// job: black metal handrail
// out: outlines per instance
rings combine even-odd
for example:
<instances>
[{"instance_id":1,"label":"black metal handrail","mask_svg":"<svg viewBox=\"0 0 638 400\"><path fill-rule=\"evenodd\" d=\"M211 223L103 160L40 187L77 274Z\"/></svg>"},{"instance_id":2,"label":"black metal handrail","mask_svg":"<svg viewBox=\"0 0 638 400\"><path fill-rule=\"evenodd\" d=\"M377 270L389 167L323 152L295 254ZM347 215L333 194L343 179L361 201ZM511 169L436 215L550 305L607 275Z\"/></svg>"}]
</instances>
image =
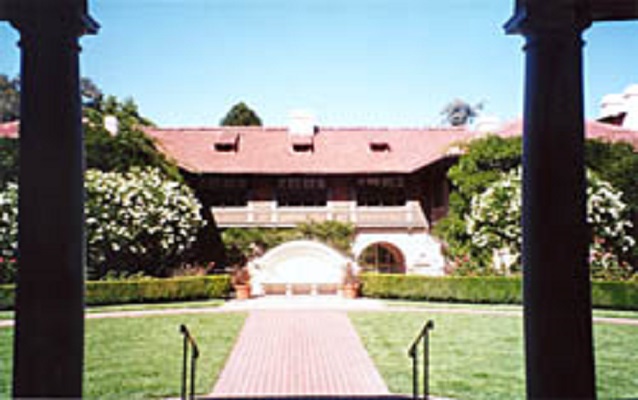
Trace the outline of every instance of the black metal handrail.
<instances>
[{"instance_id":1,"label":"black metal handrail","mask_svg":"<svg viewBox=\"0 0 638 400\"><path fill-rule=\"evenodd\" d=\"M188 396L188 399L194 399L195 389L196 365L197 358L199 357L199 350L196 342L194 338L190 333L186 325L182 324L180 327L180 333L184 335L183 346L183 366L182 375L181 398L185 400L187 399L186 390L188 378L188 354L189 344L192 349L190 364L190 392Z\"/></svg>"},{"instance_id":2,"label":"black metal handrail","mask_svg":"<svg viewBox=\"0 0 638 400\"><path fill-rule=\"evenodd\" d=\"M423 378L423 393L424 391L423 399L427 400L429 396L429 332L434 329L434 323L432 320L428 320L419 333L408 350L408 354L412 359L413 387L413 399L419 399L419 386L418 377L419 373L418 368L418 346L420 341L423 340L423 363L424 367Z\"/></svg>"}]
</instances>

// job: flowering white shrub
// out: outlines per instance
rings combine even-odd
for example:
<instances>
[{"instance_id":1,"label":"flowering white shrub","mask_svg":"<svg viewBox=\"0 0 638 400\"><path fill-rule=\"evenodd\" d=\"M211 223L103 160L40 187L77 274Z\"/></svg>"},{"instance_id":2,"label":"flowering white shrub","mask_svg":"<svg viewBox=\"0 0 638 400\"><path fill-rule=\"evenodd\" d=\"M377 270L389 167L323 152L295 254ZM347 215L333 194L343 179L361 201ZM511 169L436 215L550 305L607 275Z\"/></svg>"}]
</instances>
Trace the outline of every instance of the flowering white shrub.
<instances>
[{"instance_id":1,"label":"flowering white shrub","mask_svg":"<svg viewBox=\"0 0 638 400\"><path fill-rule=\"evenodd\" d=\"M133 272L141 271L153 275L162 275L179 261L179 256L195 241L197 231L205 223L200 214L201 206L188 187L177 182L168 180L156 169L140 169L134 168L125 173L105 172L94 170L87 171L85 180L86 194L87 260L90 274L94 277L102 276L109 270Z\"/></svg>"},{"instance_id":2,"label":"flowering white shrub","mask_svg":"<svg viewBox=\"0 0 638 400\"><path fill-rule=\"evenodd\" d=\"M517 169L509 172L500 180L492 184L482 193L472 198L470 212L466 219L466 229L475 248L492 252L501 251L513 256L508 267L516 269L520 262L520 250L522 242L521 221L522 197L521 170ZM629 254L636 242L630 234L632 226L627 214L627 206L621 199L622 193L614 189L611 184L598 178L595 174L587 172L587 219L593 231L593 242L590 248L590 264L594 277L624 277L629 271L629 266L621 261L622 255Z\"/></svg>"},{"instance_id":3,"label":"flowering white shrub","mask_svg":"<svg viewBox=\"0 0 638 400\"><path fill-rule=\"evenodd\" d=\"M17 245L17 207L18 189L16 183L8 182L3 190L0 191L0 283L8 283L13 281L15 276Z\"/></svg>"},{"instance_id":4,"label":"flowering white shrub","mask_svg":"<svg viewBox=\"0 0 638 400\"><path fill-rule=\"evenodd\" d=\"M472 244L477 248L493 250L506 250L511 254L518 255L522 244L521 223L522 194L520 169L505 174L504 178L493 183L482 193L472 198L470 213L466 219L466 225L467 233L471 236Z\"/></svg>"},{"instance_id":5,"label":"flowering white shrub","mask_svg":"<svg viewBox=\"0 0 638 400\"><path fill-rule=\"evenodd\" d=\"M133 169L125 173L88 170L85 177L86 199L85 205L88 273L90 278L100 278L110 271L121 273L143 273L151 275L165 275L169 268L178 266L180 258L188 247L195 241L197 232L205 223L200 214L200 205L188 186L168 180L156 169ZM13 276L4 279L5 265L12 260L14 265L17 246L17 184L8 184L5 190L0 192L0 256L4 260L0 265L3 279L8 282Z\"/></svg>"}]
</instances>

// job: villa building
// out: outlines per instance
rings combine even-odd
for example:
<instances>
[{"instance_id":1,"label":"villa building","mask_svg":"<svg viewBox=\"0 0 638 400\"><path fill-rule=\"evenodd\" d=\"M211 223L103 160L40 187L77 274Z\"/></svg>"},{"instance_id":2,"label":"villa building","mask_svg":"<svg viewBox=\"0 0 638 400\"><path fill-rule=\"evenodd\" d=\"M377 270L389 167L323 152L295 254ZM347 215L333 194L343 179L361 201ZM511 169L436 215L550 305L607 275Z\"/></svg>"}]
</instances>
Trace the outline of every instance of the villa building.
<instances>
[{"instance_id":1,"label":"villa building","mask_svg":"<svg viewBox=\"0 0 638 400\"><path fill-rule=\"evenodd\" d=\"M431 235L432 225L447 213L449 186L446 177L447 170L457 160L460 150L458 146L469 134L463 129L406 129L322 128L311 125L303 128L227 127L195 129L147 129L162 151L177 162L205 207L210 207L217 227L221 229L233 227L261 227L284 228L306 221L337 221L352 223L356 229L356 237L352 248L355 259L359 260L365 252L366 265L381 272L418 273L436 275L443 274L444 261L440 242Z\"/></svg>"},{"instance_id":2,"label":"villa building","mask_svg":"<svg viewBox=\"0 0 638 400\"><path fill-rule=\"evenodd\" d=\"M458 159L465 143L490 133L504 137L521 135L522 127L520 120L505 124L477 124L472 128L425 128L407 129L318 127L308 119L292 120L288 128L249 127L177 128L148 128L147 133L155 139L160 149L178 164L205 207L210 209L217 227L221 229L233 227L292 227L303 221L341 221L353 224L357 230L352 252L356 261L368 269L385 272L443 275L445 262L440 241L432 235L432 226L447 213L450 185L446 176L448 170ZM638 132L606 123L591 121L586 123L587 137L613 141L628 141L638 148Z\"/></svg>"},{"instance_id":3,"label":"villa building","mask_svg":"<svg viewBox=\"0 0 638 400\"><path fill-rule=\"evenodd\" d=\"M356 262L367 269L382 272L443 275L445 264L441 242L431 234L433 226L447 214L450 185L446 177L449 168L456 163L466 143L489 133L503 137L518 136L523 131L521 120L503 124L489 119L479 121L471 127L455 128L342 128L317 126L309 116L299 115L286 127L144 128L162 152L176 162L206 209L210 210L217 229L252 227L289 228L303 222L341 221L352 224L357 230L351 253ZM588 138L628 142L638 149L638 127L631 124L638 119L638 90L633 85L622 95L606 96L602 104L601 121L587 121L585 128ZM310 246L288 251L301 257L314 253L313 260L325 259L340 260L339 255ZM18 122L0 124L0 137L18 138ZM314 261L306 258L296 264L311 265ZM282 258L269 254L263 260L277 260ZM313 275L308 269L305 276Z\"/></svg>"}]
</instances>

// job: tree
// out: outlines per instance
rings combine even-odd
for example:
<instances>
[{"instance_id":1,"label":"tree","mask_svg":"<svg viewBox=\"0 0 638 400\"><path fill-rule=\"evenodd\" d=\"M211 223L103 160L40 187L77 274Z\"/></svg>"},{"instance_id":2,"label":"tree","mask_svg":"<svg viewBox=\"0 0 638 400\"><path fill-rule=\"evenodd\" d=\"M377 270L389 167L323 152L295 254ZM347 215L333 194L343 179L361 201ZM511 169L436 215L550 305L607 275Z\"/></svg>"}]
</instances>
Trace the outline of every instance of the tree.
<instances>
[{"instance_id":1,"label":"tree","mask_svg":"<svg viewBox=\"0 0 638 400\"><path fill-rule=\"evenodd\" d=\"M465 101L457 98L447 104L440 114L444 116L444 120L452 126L462 126L471 122L479 113L483 107L483 103L478 103L475 105L471 105Z\"/></svg>"},{"instance_id":2,"label":"tree","mask_svg":"<svg viewBox=\"0 0 638 400\"><path fill-rule=\"evenodd\" d=\"M619 142L612 143L594 139L592 140L587 140L585 146L585 157L587 166L598 174L601 178L610 182L615 187L621 191L623 195L623 201L627 203L629 207L634 213L638 211L638 153L629 143Z\"/></svg>"},{"instance_id":3,"label":"tree","mask_svg":"<svg viewBox=\"0 0 638 400\"><path fill-rule=\"evenodd\" d=\"M182 262L181 257L195 240L197 232L205 223L200 214L201 206L189 187L181 183L167 179L157 168L133 168L125 173L88 170L86 176L87 199L86 203L87 255L88 272L91 278L101 278L109 271L132 273L142 273L155 276L165 276Z\"/></svg>"},{"instance_id":4,"label":"tree","mask_svg":"<svg viewBox=\"0 0 638 400\"><path fill-rule=\"evenodd\" d=\"M4 188L0 188L0 284L14 282L16 272L16 268L17 246L18 248L17 237L18 233L17 220L18 189L17 184L10 182Z\"/></svg>"},{"instance_id":5,"label":"tree","mask_svg":"<svg viewBox=\"0 0 638 400\"><path fill-rule=\"evenodd\" d=\"M158 151L152 139L143 132L142 128L146 126L152 126L152 122L140 115L136 104L131 98L121 102L112 96L108 96L99 103L95 108L85 107L84 112L86 121L85 126L85 143L87 168L94 168L105 172L110 171L125 172L133 167L155 167L174 180L182 181L182 178L175 164ZM117 118L118 128L117 134L113 134L104 128L104 119L107 115Z\"/></svg>"},{"instance_id":6,"label":"tree","mask_svg":"<svg viewBox=\"0 0 638 400\"><path fill-rule=\"evenodd\" d=\"M469 143L459 161L447 172L454 189L450 195L449 211L447 216L436 224L435 229L436 234L447 242L447 252L450 259L469 259L468 264L473 268L489 262L490 255L478 252L471 245L471 236L467 233L466 218L470 211L472 198L483 192L492 184L500 179L503 174L519 167L522 162L522 137L503 138L495 136L488 136ZM607 181L622 194L621 200L626 203L629 211L635 216L638 209L638 154L628 143L612 143L588 139L585 143L585 158L586 166L603 180ZM634 247L634 252L638 254L638 247ZM634 255L634 265L637 257Z\"/></svg>"},{"instance_id":7,"label":"tree","mask_svg":"<svg viewBox=\"0 0 638 400\"><path fill-rule=\"evenodd\" d=\"M19 78L10 79L7 75L0 74L0 123L19 119L20 111L20 82Z\"/></svg>"},{"instance_id":8,"label":"tree","mask_svg":"<svg viewBox=\"0 0 638 400\"><path fill-rule=\"evenodd\" d=\"M86 107L95 108L99 107L102 101L103 97L103 93L95 83L89 78L83 77L80 81L80 90L83 101L83 106Z\"/></svg>"},{"instance_id":9,"label":"tree","mask_svg":"<svg viewBox=\"0 0 638 400\"><path fill-rule=\"evenodd\" d=\"M337 221L332 221L316 222L312 221L307 222L303 222L297 225L296 229L302 237L317 240L322 242L348 255L355 237L355 228L353 224Z\"/></svg>"},{"instance_id":10,"label":"tree","mask_svg":"<svg viewBox=\"0 0 638 400\"><path fill-rule=\"evenodd\" d=\"M19 163L18 159L19 155L19 141L11 138L0 138L0 190L10 182L17 182L18 178L18 167Z\"/></svg>"},{"instance_id":11,"label":"tree","mask_svg":"<svg viewBox=\"0 0 638 400\"><path fill-rule=\"evenodd\" d=\"M145 275L164 276L183 263L186 252L195 240L197 232L205 223L200 214L201 206L188 186L168 179L155 168L134 168L125 173L88 170L85 177L86 199L85 203L88 275L90 279L99 279L113 272L117 275L141 273ZM17 254L17 185L11 182L4 190L0 190L0 283L8 283L14 279Z\"/></svg>"},{"instance_id":12,"label":"tree","mask_svg":"<svg viewBox=\"0 0 638 400\"><path fill-rule=\"evenodd\" d=\"M235 104L231 109L219 123L223 126L261 126L262 122L258 115L243 102L238 102L240 103Z\"/></svg>"},{"instance_id":13,"label":"tree","mask_svg":"<svg viewBox=\"0 0 638 400\"><path fill-rule=\"evenodd\" d=\"M295 228L228 228L222 234L222 240L227 252L227 264L232 265L240 265L250 257L255 245L263 251L267 251L287 241L305 239L317 240L344 253L349 253L352 242L354 240L355 230L353 224L336 221L330 221L318 222L311 221L298 224Z\"/></svg>"},{"instance_id":14,"label":"tree","mask_svg":"<svg viewBox=\"0 0 638 400\"><path fill-rule=\"evenodd\" d=\"M19 77L10 80L6 75L0 74L0 122L5 122L19 119L20 111L20 81ZM80 81L80 90L84 106L93 108L98 107L102 100L103 94L96 84L89 78L83 77Z\"/></svg>"},{"instance_id":15,"label":"tree","mask_svg":"<svg viewBox=\"0 0 638 400\"><path fill-rule=\"evenodd\" d=\"M509 260L500 272L506 273L520 270L520 250L522 242L521 221L522 196L521 169L517 169L502 175L501 179L493 183L483 192L473 197L470 212L466 218L466 229L476 253L485 252L486 259L496 252L509 255ZM632 228L627 206L621 199L622 193L600 178L594 173L587 171L587 221L592 229L592 240L590 254L590 264L593 277L609 279L629 278L632 271L628 261L636 241L629 235Z\"/></svg>"}]
</instances>

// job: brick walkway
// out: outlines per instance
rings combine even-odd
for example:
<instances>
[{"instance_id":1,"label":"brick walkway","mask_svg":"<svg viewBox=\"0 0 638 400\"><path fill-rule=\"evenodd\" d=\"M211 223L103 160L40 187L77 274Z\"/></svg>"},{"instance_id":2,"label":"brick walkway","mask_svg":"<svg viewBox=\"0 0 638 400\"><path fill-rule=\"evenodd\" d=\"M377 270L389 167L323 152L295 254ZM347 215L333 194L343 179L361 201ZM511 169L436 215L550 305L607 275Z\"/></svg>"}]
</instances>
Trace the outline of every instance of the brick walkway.
<instances>
[{"instance_id":1,"label":"brick walkway","mask_svg":"<svg viewBox=\"0 0 638 400\"><path fill-rule=\"evenodd\" d=\"M211 397L241 396L314 395L377 395L382 396L390 394L345 313L339 311L259 310L251 312L226 365L215 386Z\"/></svg>"}]
</instances>

